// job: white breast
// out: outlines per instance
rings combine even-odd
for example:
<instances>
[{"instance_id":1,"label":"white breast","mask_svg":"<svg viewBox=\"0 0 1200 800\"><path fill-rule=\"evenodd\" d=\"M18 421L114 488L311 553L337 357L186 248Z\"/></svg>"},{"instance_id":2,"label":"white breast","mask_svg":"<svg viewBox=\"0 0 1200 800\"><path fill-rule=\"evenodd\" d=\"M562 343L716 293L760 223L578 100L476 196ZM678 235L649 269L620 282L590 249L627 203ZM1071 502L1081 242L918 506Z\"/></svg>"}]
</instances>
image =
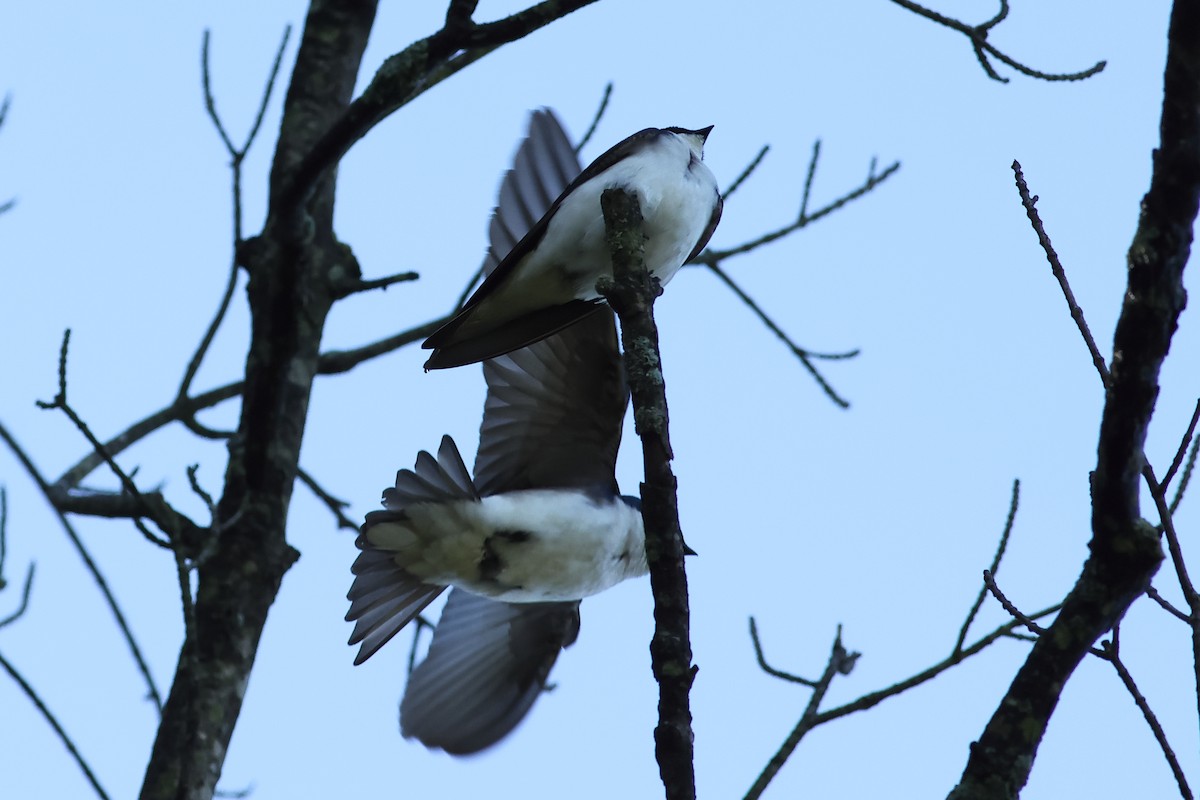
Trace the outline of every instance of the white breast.
<instances>
[{"instance_id":1,"label":"white breast","mask_svg":"<svg viewBox=\"0 0 1200 800\"><path fill-rule=\"evenodd\" d=\"M699 158L685 138L673 133L665 133L596 178L578 187L568 196L552 219L537 253L524 264L522 271L530 275L549 270L564 270L573 282L574 296L584 299L596 299L595 280L602 274L612 274L600 205L600 195L606 189L620 187L636 192L644 220L646 266L664 285L671 279L695 246L710 220L717 192L715 177Z\"/></svg>"}]
</instances>

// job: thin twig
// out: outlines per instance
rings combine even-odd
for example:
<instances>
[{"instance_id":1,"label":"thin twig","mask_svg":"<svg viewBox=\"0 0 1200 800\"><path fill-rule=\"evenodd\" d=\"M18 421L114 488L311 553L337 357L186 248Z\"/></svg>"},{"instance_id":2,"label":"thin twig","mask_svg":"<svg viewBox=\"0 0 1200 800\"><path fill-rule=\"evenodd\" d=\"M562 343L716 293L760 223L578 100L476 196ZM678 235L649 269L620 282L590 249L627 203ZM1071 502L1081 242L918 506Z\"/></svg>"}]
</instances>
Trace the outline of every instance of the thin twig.
<instances>
[{"instance_id":1,"label":"thin twig","mask_svg":"<svg viewBox=\"0 0 1200 800\"><path fill-rule=\"evenodd\" d=\"M31 594L33 580L35 573L35 562L31 562L28 566L25 579L22 590L20 603L17 609L10 615L0 620L0 628L4 628L19 619L27 610ZM0 581L0 589L4 588L3 581Z\"/></svg>"},{"instance_id":2,"label":"thin twig","mask_svg":"<svg viewBox=\"0 0 1200 800\"><path fill-rule=\"evenodd\" d=\"M7 523L8 511L6 486L0 486L0 589L5 588L6 583L4 577L4 568L7 552Z\"/></svg>"},{"instance_id":3,"label":"thin twig","mask_svg":"<svg viewBox=\"0 0 1200 800\"><path fill-rule=\"evenodd\" d=\"M38 407L47 410L60 410L66 415L108 466L128 494L141 500L141 493L132 479L104 449L103 445L67 401L67 364L70 335L70 329L65 329L60 352L58 374L58 393L52 401L37 401ZM147 541L165 549L171 549L171 542L160 538L151 532L141 521L140 517L132 516L130 520ZM147 514L151 513L149 504L144 504ZM177 538L178 530L167 532ZM162 524L163 520L155 519L156 523Z\"/></svg>"},{"instance_id":4,"label":"thin twig","mask_svg":"<svg viewBox=\"0 0 1200 800\"><path fill-rule=\"evenodd\" d=\"M992 574L989 570L984 570L983 575L984 582L986 587L1008 613L1027 628L1030 632L1038 636L1045 635L1045 629L1040 626L1029 617L1025 616L1004 594L997 585Z\"/></svg>"},{"instance_id":5,"label":"thin twig","mask_svg":"<svg viewBox=\"0 0 1200 800\"><path fill-rule=\"evenodd\" d=\"M747 166L722 193L723 199L727 202L733 193L745 182L761 163L770 149L770 145L764 145Z\"/></svg>"},{"instance_id":6,"label":"thin twig","mask_svg":"<svg viewBox=\"0 0 1200 800\"><path fill-rule=\"evenodd\" d=\"M9 111L11 100L11 96L6 94L2 102L0 102L0 127L2 127ZM0 204L0 215L12 209L15 205L16 201L13 199Z\"/></svg>"},{"instance_id":7,"label":"thin twig","mask_svg":"<svg viewBox=\"0 0 1200 800\"><path fill-rule=\"evenodd\" d=\"M62 726L33 688L7 659L0 653L0 664L21 689L43 716L55 732L82 771L98 797L104 800L108 800L109 796L101 786L96 776Z\"/></svg>"},{"instance_id":8,"label":"thin twig","mask_svg":"<svg viewBox=\"0 0 1200 800\"><path fill-rule=\"evenodd\" d=\"M1200 398L1198 398L1194 411L1187 428L1181 440L1175 456L1162 481L1162 487L1164 491L1168 488L1183 461L1196 429L1198 421L1200 421Z\"/></svg>"},{"instance_id":9,"label":"thin twig","mask_svg":"<svg viewBox=\"0 0 1200 800\"><path fill-rule=\"evenodd\" d=\"M313 493L321 501L330 509L338 523L339 528L358 532L359 528L342 510L349 507L349 503L335 497L318 484L311 474L301 467L298 471L298 477Z\"/></svg>"},{"instance_id":10,"label":"thin twig","mask_svg":"<svg viewBox=\"0 0 1200 800\"><path fill-rule=\"evenodd\" d=\"M814 688L819 686L819 681L808 679L771 667L766 661L759 637L755 618L752 615L749 619L750 634L756 657L757 663L764 672L788 682L796 683Z\"/></svg>"},{"instance_id":11,"label":"thin twig","mask_svg":"<svg viewBox=\"0 0 1200 800\"><path fill-rule=\"evenodd\" d=\"M1163 609L1185 623L1191 625L1193 621L1190 616L1186 614L1160 595L1155 587L1151 586L1147 590L1146 594Z\"/></svg>"},{"instance_id":12,"label":"thin twig","mask_svg":"<svg viewBox=\"0 0 1200 800\"><path fill-rule=\"evenodd\" d=\"M999 543L988 573L994 576L998 569L1006 551L1018 508L1020 492L1020 479L1014 479L1011 494L1010 505L1006 520ZM982 606L988 590L986 584L980 590L961 628L953 649L953 653L960 652L968 634L970 627Z\"/></svg>"},{"instance_id":13,"label":"thin twig","mask_svg":"<svg viewBox=\"0 0 1200 800\"><path fill-rule=\"evenodd\" d=\"M1015 159L1012 165L1020 198L1036 234L1066 301L1072 318L1075 322L1085 342L1097 370L1105 387L1109 386L1112 380L1105 361L1085 320L1083 312L1075 298L1066 277L1065 271L1045 230L1036 208L1037 196L1032 196L1024 178L1021 166Z\"/></svg>"},{"instance_id":14,"label":"thin twig","mask_svg":"<svg viewBox=\"0 0 1200 800\"><path fill-rule=\"evenodd\" d=\"M1200 619L1200 598L1188 573L1186 563L1183 556L1179 537L1173 523L1173 515L1167 505L1162 485L1156 479L1152 465L1146 462L1143 467L1142 474L1160 517L1160 526L1168 543L1168 548L1183 595L1194 616ZM1198 684L1200 684L1200 673L1198 673Z\"/></svg>"},{"instance_id":15,"label":"thin twig","mask_svg":"<svg viewBox=\"0 0 1200 800\"><path fill-rule=\"evenodd\" d=\"M596 131L609 103L613 89L613 83L609 82L605 87L600 103L589 127L575 148L576 155L579 155L591 139Z\"/></svg>"},{"instance_id":16,"label":"thin twig","mask_svg":"<svg viewBox=\"0 0 1200 800\"><path fill-rule=\"evenodd\" d=\"M835 677L839 674L848 675L860 653L846 651L841 640L841 626L839 624L826 666L820 679L813 684L814 690L806 706L796 727L780 749L776 752L745 796L746 800L754 800L759 797L786 762L805 733L813 727L811 723L817 718L819 707Z\"/></svg>"},{"instance_id":17,"label":"thin twig","mask_svg":"<svg viewBox=\"0 0 1200 800\"><path fill-rule=\"evenodd\" d=\"M413 271L409 271L375 279L355 281L349 285L339 288L335 296L339 299L355 294L380 289L385 290L389 287L398 283L415 281L419 279L419 274Z\"/></svg>"},{"instance_id":18,"label":"thin twig","mask_svg":"<svg viewBox=\"0 0 1200 800\"><path fill-rule=\"evenodd\" d=\"M1119 626L1114 628L1112 641L1103 641L1100 645L1105 657L1112 664L1120 679L1144 717L1161 749L1176 780L1182 797L1186 800L1192 800L1193 795L1187 782L1186 777L1160 723L1143 694L1139 690L1131 674L1119 656Z\"/></svg>"},{"instance_id":19,"label":"thin twig","mask_svg":"<svg viewBox=\"0 0 1200 800\"><path fill-rule=\"evenodd\" d=\"M1175 495L1169 505L1169 509L1172 514L1176 512L1181 502L1187 488L1194 473L1198 452L1200 449L1200 437L1196 437L1193 441L1176 490Z\"/></svg>"},{"instance_id":20,"label":"thin twig","mask_svg":"<svg viewBox=\"0 0 1200 800\"><path fill-rule=\"evenodd\" d=\"M825 393L835 404L844 409L850 406L849 402L838 394L812 363L812 359L838 360L856 357L861 352L857 349L843 353L830 354L814 353L799 347L789 337L720 267L717 262L705 264L719 279L723 281L760 320L771 331L789 348Z\"/></svg>"},{"instance_id":21,"label":"thin twig","mask_svg":"<svg viewBox=\"0 0 1200 800\"><path fill-rule=\"evenodd\" d=\"M1144 460L1142 472L1143 478L1148 487L1160 518L1159 527L1168 544L1168 551L1186 604L1189 610L1189 620L1193 653L1194 683L1197 695L1197 709L1200 713L1200 597L1189 575L1183 555L1179 536L1174 525L1173 514L1167 503L1163 487L1157 482L1152 465Z\"/></svg>"},{"instance_id":22,"label":"thin twig","mask_svg":"<svg viewBox=\"0 0 1200 800\"><path fill-rule=\"evenodd\" d=\"M793 222L736 246L722 250L710 248L699 255L691 263L714 264L734 256L749 252L769 243L784 237L825 217L851 202L865 195L884 182L899 170L900 162L893 162L880 173L876 174L873 160L869 169L867 178L861 185L824 206L811 214L807 213L808 195L811 185L811 177L815 172L819 149L819 141L814 147L814 153L809 165L805 191L802 198L800 214Z\"/></svg>"},{"instance_id":23,"label":"thin twig","mask_svg":"<svg viewBox=\"0 0 1200 800\"><path fill-rule=\"evenodd\" d=\"M1056 74L1038 71L1015 60L987 42L987 35L991 29L1007 16L1008 8L1007 0L1000 0L1000 11L990 20L979 25L972 26L955 19L947 17L909 0L892 0L897 4L919 15L965 35L971 42L976 56L989 78L1006 84L1009 79L998 74L986 58L987 53L1017 71L1030 77L1047 81L1076 81L1085 79L1102 71L1106 65L1105 61L1100 61L1088 69L1079 72Z\"/></svg>"}]
</instances>

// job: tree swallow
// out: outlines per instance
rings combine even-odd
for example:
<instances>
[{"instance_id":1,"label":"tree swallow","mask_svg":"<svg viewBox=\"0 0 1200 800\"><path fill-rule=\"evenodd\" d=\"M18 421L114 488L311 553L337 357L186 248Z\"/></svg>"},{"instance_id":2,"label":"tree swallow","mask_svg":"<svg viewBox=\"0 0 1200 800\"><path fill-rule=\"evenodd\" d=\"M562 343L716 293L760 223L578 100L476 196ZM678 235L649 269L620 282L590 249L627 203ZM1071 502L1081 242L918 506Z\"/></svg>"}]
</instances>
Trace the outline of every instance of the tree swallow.
<instances>
[{"instance_id":1,"label":"tree swallow","mask_svg":"<svg viewBox=\"0 0 1200 800\"><path fill-rule=\"evenodd\" d=\"M721 218L723 203L714 176L703 162L703 147L711 127L696 130L647 128L625 139L600 156L563 190L536 223L520 238L457 313L422 344L434 351L424 365L426 370L461 366L497 356L533 343L571 325L595 311L603 301L594 289L598 276L613 274L600 203L601 193L607 188L622 187L636 192L644 219L646 267L664 286L684 263L696 257L704 248ZM513 183L520 188L520 176Z\"/></svg>"},{"instance_id":2,"label":"tree swallow","mask_svg":"<svg viewBox=\"0 0 1200 800\"><path fill-rule=\"evenodd\" d=\"M639 501L619 495L614 470L628 398L612 310L600 306L577 324L530 346L484 362L483 370L488 388L473 479L450 436L444 436L436 457L421 451L412 470L401 470L382 498L386 509L368 514L359 538L347 619L357 622L349 643L361 645L355 664L365 661L448 587L452 588L424 660L411 673L400 710L402 734L455 755L474 753L499 741L521 721L542 691L560 651L574 642L579 630L580 599L647 572ZM520 237L579 167L571 144L551 111L534 112L529 133L504 181L491 228L492 247L484 271L501 261L494 255Z\"/></svg>"}]
</instances>

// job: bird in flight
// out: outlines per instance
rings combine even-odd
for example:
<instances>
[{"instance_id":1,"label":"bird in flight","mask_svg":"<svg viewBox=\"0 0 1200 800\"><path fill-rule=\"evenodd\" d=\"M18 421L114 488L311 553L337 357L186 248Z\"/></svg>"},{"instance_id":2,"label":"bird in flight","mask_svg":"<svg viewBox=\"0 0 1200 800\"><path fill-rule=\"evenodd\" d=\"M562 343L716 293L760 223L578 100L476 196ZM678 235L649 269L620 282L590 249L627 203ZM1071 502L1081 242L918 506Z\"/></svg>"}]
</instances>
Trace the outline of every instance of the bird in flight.
<instances>
[{"instance_id":1,"label":"bird in flight","mask_svg":"<svg viewBox=\"0 0 1200 800\"><path fill-rule=\"evenodd\" d=\"M640 503L619 493L614 470L628 398L612 310L602 305L577 323L536 343L484 362L483 371L488 387L473 477L450 436L443 437L436 457L422 450L412 470L400 470L395 485L384 492L384 509L368 514L359 537L347 619L356 623L349 643L361 645L355 663L368 659L446 589L451 588L424 660L411 672L401 704L401 734L455 755L471 754L498 742L522 720L543 690L558 653L577 639L580 599L647 572ZM573 148L552 112L544 109L533 114L528 135L502 185L500 202L491 225L491 248L484 270L501 261L494 255L520 237L579 168Z\"/></svg>"},{"instance_id":2,"label":"bird in flight","mask_svg":"<svg viewBox=\"0 0 1200 800\"><path fill-rule=\"evenodd\" d=\"M434 351L424 365L426 370L460 366L492 358L536 342L596 312L602 301L594 286L599 276L613 274L599 197L605 189L619 187L635 192L642 212L646 267L664 286L682 265L703 251L721 217L723 202L713 175L703 161L703 146L713 126L696 130L675 127L643 129L606 151L568 184L534 224L527 226L460 310L421 345ZM541 198L536 179L542 175L534 169L533 173L516 175L507 197L502 191L498 212L521 212L508 206Z\"/></svg>"}]
</instances>

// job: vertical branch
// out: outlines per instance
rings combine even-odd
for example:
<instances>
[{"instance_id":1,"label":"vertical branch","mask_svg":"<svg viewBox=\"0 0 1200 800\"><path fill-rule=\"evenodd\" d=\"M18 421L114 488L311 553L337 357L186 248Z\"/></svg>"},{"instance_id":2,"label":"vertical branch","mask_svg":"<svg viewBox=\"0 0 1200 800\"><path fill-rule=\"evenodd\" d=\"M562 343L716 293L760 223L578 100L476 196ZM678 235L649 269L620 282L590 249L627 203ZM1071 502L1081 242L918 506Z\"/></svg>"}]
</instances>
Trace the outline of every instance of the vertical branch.
<instances>
[{"instance_id":1,"label":"vertical branch","mask_svg":"<svg viewBox=\"0 0 1200 800\"><path fill-rule=\"evenodd\" d=\"M648 563L655 606L655 633L651 644L652 668L659 685L659 721L655 731L656 754L667 797L671 800L690 800L696 796L689 694L695 672L690 645L688 597L684 558L687 551L680 528L675 477L669 464L673 456L668 436L668 413L653 304L662 287L645 269L642 217L636 196L622 189L610 189L603 192L601 201L613 267L613 280L600 280L596 289L606 297L620 319L625 367L632 397L636 432L642 440L645 480L641 486Z\"/></svg>"}]
</instances>

